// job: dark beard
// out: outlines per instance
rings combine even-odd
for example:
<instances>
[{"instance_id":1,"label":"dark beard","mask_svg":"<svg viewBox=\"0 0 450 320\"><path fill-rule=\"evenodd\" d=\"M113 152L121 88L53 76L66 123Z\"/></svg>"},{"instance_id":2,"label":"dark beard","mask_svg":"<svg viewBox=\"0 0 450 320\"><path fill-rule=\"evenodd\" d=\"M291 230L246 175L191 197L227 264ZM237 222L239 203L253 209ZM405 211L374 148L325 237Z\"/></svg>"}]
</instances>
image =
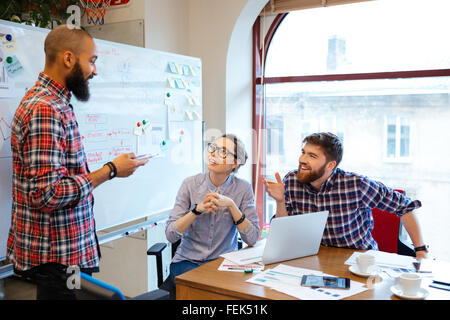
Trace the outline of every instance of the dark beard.
<instances>
[{"instance_id":1,"label":"dark beard","mask_svg":"<svg viewBox=\"0 0 450 320\"><path fill-rule=\"evenodd\" d=\"M87 79L84 78L80 65L77 61L71 73L66 78L66 85L67 89L73 93L78 100L85 102L89 100L90 95L89 88L87 84ZM88 79L92 78L91 75Z\"/></svg>"},{"instance_id":2,"label":"dark beard","mask_svg":"<svg viewBox=\"0 0 450 320\"><path fill-rule=\"evenodd\" d=\"M301 165L299 165L297 176L298 180L303 183L310 183L320 178L324 175L325 171L325 168L327 164L326 164L316 171L312 171L306 176L302 176L301 173Z\"/></svg>"}]
</instances>

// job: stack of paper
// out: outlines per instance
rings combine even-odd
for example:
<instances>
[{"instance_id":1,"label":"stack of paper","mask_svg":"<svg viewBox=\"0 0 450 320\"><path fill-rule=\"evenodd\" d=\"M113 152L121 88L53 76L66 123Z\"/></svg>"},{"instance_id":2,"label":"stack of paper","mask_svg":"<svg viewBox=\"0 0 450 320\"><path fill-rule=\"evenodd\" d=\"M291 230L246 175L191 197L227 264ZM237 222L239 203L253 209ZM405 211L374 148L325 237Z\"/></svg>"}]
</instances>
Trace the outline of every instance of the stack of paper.
<instances>
[{"instance_id":1,"label":"stack of paper","mask_svg":"<svg viewBox=\"0 0 450 320\"><path fill-rule=\"evenodd\" d=\"M374 250L370 250L366 252L357 252L353 253L351 257L344 263L347 265L356 265L356 259L359 255L364 254L372 254L375 258L375 264L380 267L385 273L394 278L398 276L403 273L416 272L416 270L413 264L416 260L414 257L406 256Z\"/></svg>"},{"instance_id":2,"label":"stack of paper","mask_svg":"<svg viewBox=\"0 0 450 320\"><path fill-rule=\"evenodd\" d=\"M414 269L413 262L416 262L415 258L409 256L405 256L392 253L390 253L374 250L370 250L364 253L358 252L353 253L351 257L344 263L347 265L356 265L356 257L362 254L370 254L374 256L376 265L380 266L397 268Z\"/></svg>"},{"instance_id":3,"label":"stack of paper","mask_svg":"<svg viewBox=\"0 0 450 320\"><path fill-rule=\"evenodd\" d=\"M301 279L303 275L333 276L318 271L288 266L281 264L276 267L262 272L256 275L247 281L248 282L269 287L275 290L302 300L339 300L359 293L368 290L362 283L351 281L350 285L350 289L338 289L318 288L304 287L300 285Z\"/></svg>"},{"instance_id":4,"label":"stack of paper","mask_svg":"<svg viewBox=\"0 0 450 320\"><path fill-rule=\"evenodd\" d=\"M266 239L260 241L253 247L248 247L244 249L223 254L220 256L235 263L241 265L250 264L260 262L262 257L265 245Z\"/></svg>"},{"instance_id":5,"label":"stack of paper","mask_svg":"<svg viewBox=\"0 0 450 320\"><path fill-rule=\"evenodd\" d=\"M225 259L224 259L222 263L217 270L222 271L245 272L253 273L257 273L263 271L264 267L265 266L256 263L254 264L236 264L229 260Z\"/></svg>"}]
</instances>

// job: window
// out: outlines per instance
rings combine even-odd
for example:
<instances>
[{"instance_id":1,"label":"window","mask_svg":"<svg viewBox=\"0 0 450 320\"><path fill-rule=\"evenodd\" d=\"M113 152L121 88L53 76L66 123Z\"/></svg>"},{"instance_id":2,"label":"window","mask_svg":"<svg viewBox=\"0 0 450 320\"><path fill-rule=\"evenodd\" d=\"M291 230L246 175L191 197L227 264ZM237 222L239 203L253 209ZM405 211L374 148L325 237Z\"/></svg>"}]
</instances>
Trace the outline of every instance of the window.
<instances>
[{"instance_id":1,"label":"window","mask_svg":"<svg viewBox=\"0 0 450 320\"><path fill-rule=\"evenodd\" d=\"M283 142L284 136L283 130L284 124L283 118L276 116L267 121L267 154L270 155L275 154L278 156L284 155L284 146Z\"/></svg>"},{"instance_id":2,"label":"window","mask_svg":"<svg viewBox=\"0 0 450 320\"><path fill-rule=\"evenodd\" d=\"M410 140L411 130L410 121L408 117L391 117L386 117L386 133L385 162L412 162L411 155Z\"/></svg>"},{"instance_id":3,"label":"window","mask_svg":"<svg viewBox=\"0 0 450 320\"><path fill-rule=\"evenodd\" d=\"M433 255L450 260L450 251L444 238L450 227L450 217L446 212L450 205L450 170L444 161L450 156L448 123L450 119L450 41L450 22L446 16L450 9L450 2L442 0L388 0L377 0L363 3L294 11L277 20L269 41L266 52L264 86L264 129L283 134L283 151L278 154L271 144L282 140L270 134L262 165L263 174L270 177L279 172L282 178L287 172L297 168L303 138L312 132L329 131L339 136L344 144L344 157L340 165L342 169L367 176L392 188L405 190L407 196L422 201L422 208L417 211L424 239L431 246ZM263 203L256 204L265 210L265 220L275 214L276 203L262 192Z\"/></svg>"}]
</instances>

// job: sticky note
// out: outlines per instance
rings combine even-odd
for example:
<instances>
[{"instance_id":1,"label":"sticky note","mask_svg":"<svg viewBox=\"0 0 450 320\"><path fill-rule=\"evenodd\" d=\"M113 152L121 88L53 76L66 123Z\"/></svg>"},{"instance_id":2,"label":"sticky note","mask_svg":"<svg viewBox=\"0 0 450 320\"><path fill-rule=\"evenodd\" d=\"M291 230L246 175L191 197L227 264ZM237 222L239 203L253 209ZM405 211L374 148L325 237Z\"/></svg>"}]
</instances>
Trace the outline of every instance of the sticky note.
<instances>
[{"instance_id":1,"label":"sticky note","mask_svg":"<svg viewBox=\"0 0 450 320\"><path fill-rule=\"evenodd\" d=\"M183 74L183 75L188 76L190 76L191 75L189 66L188 65L184 65L182 66Z\"/></svg>"},{"instance_id":2,"label":"sticky note","mask_svg":"<svg viewBox=\"0 0 450 320\"><path fill-rule=\"evenodd\" d=\"M192 97L194 105L196 106L200 106L200 101L199 97L195 96Z\"/></svg>"},{"instance_id":3,"label":"sticky note","mask_svg":"<svg viewBox=\"0 0 450 320\"><path fill-rule=\"evenodd\" d=\"M180 89L184 89L185 87L182 80L178 78L176 78L175 81L176 88Z\"/></svg>"},{"instance_id":4,"label":"sticky note","mask_svg":"<svg viewBox=\"0 0 450 320\"><path fill-rule=\"evenodd\" d=\"M184 88L189 88L189 84L188 80L184 79L181 79L182 82L184 86Z\"/></svg>"},{"instance_id":5,"label":"sticky note","mask_svg":"<svg viewBox=\"0 0 450 320\"><path fill-rule=\"evenodd\" d=\"M20 62L16 56L8 56L5 60L4 66L9 76L13 78L19 75L24 71L23 67Z\"/></svg>"},{"instance_id":6,"label":"sticky note","mask_svg":"<svg viewBox=\"0 0 450 320\"><path fill-rule=\"evenodd\" d=\"M193 87L200 87L201 83L199 79L195 78L193 79L191 79L190 82L190 86Z\"/></svg>"},{"instance_id":7,"label":"sticky note","mask_svg":"<svg viewBox=\"0 0 450 320\"><path fill-rule=\"evenodd\" d=\"M192 66L189 67L190 71L190 72L192 76L196 76L196 71L194 67Z\"/></svg>"},{"instance_id":8,"label":"sticky note","mask_svg":"<svg viewBox=\"0 0 450 320\"><path fill-rule=\"evenodd\" d=\"M192 110L192 116L193 120L199 120L200 118L200 116L198 112L194 110L193 112Z\"/></svg>"},{"instance_id":9,"label":"sticky note","mask_svg":"<svg viewBox=\"0 0 450 320\"><path fill-rule=\"evenodd\" d=\"M138 127L137 125L134 129L133 133L135 134L133 135L140 136L141 136L143 132L143 130L141 126Z\"/></svg>"},{"instance_id":10,"label":"sticky note","mask_svg":"<svg viewBox=\"0 0 450 320\"><path fill-rule=\"evenodd\" d=\"M164 139L160 144L160 148L161 152L167 152L168 150L168 146L166 141Z\"/></svg>"},{"instance_id":11,"label":"sticky note","mask_svg":"<svg viewBox=\"0 0 450 320\"><path fill-rule=\"evenodd\" d=\"M150 123L148 122L147 122L143 125L142 129L143 133L149 133L152 129L152 127Z\"/></svg>"},{"instance_id":12,"label":"sticky note","mask_svg":"<svg viewBox=\"0 0 450 320\"><path fill-rule=\"evenodd\" d=\"M168 64L168 70L170 73L177 74L178 72L177 68L175 64L176 63L170 62Z\"/></svg>"},{"instance_id":13,"label":"sticky note","mask_svg":"<svg viewBox=\"0 0 450 320\"><path fill-rule=\"evenodd\" d=\"M191 111L187 110L185 112L185 120L193 120L192 114Z\"/></svg>"},{"instance_id":14,"label":"sticky note","mask_svg":"<svg viewBox=\"0 0 450 320\"><path fill-rule=\"evenodd\" d=\"M182 65L180 64L176 64L177 73L181 75L182 75L183 71L182 69Z\"/></svg>"},{"instance_id":15,"label":"sticky note","mask_svg":"<svg viewBox=\"0 0 450 320\"><path fill-rule=\"evenodd\" d=\"M175 81L172 77L170 77L167 79L168 85L170 88L176 88Z\"/></svg>"}]
</instances>

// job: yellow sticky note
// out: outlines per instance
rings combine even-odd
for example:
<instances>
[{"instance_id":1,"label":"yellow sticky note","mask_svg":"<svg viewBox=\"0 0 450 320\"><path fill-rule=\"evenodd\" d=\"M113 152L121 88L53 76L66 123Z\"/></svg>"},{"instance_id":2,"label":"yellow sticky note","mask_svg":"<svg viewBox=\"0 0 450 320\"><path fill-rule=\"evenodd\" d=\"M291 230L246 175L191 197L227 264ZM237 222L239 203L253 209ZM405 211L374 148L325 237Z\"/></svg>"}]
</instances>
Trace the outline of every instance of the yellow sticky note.
<instances>
[{"instance_id":1,"label":"yellow sticky note","mask_svg":"<svg viewBox=\"0 0 450 320\"><path fill-rule=\"evenodd\" d=\"M196 76L196 72L194 67L193 66L189 66L190 72L192 76Z\"/></svg>"},{"instance_id":2,"label":"yellow sticky note","mask_svg":"<svg viewBox=\"0 0 450 320\"><path fill-rule=\"evenodd\" d=\"M168 82L168 86L171 88L175 88L176 87L175 82L175 81L172 77L168 77L167 82Z\"/></svg>"}]
</instances>

